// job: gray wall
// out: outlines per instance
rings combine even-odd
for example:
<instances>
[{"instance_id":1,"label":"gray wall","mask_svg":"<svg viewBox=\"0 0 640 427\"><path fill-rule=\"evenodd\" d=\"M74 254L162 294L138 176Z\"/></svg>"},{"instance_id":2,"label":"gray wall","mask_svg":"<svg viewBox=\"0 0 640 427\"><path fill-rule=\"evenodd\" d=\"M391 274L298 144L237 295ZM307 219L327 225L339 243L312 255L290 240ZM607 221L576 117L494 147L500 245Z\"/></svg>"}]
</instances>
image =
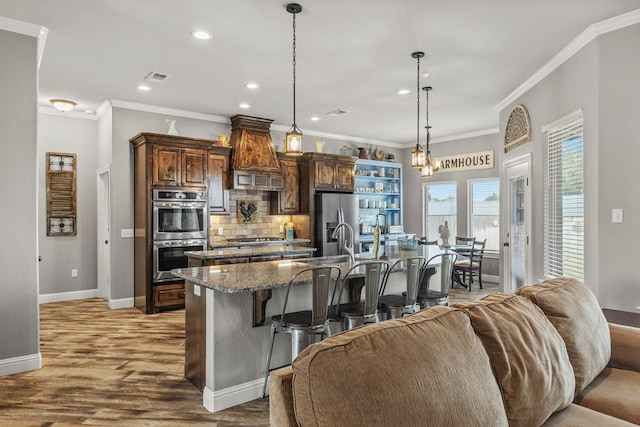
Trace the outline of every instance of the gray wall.
<instances>
[{"instance_id":1,"label":"gray wall","mask_svg":"<svg viewBox=\"0 0 640 427\"><path fill-rule=\"evenodd\" d=\"M38 158L41 165L38 169L38 197L39 205L38 214L40 255L42 259L40 266L40 295L97 289L96 274L96 134L97 124L95 120L74 118L57 115L39 114L38 135ZM47 236L46 221L46 167L44 163L48 151L74 153L77 161L76 180L77 234L73 236ZM71 269L78 269L78 277L71 278Z\"/></svg>"},{"instance_id":2,"label":"gray wall","mask_svg":"<svg viewBox=\"0 0 640 427\"><path fill-rule=\"evenodd\" d=\"M581 108L584 115L585 197L585 283L596 293L602 306L632 312L640 303L640 289L635 268L628 258L640 227L635 221L640 207L632 173L637 169L637 159L640 155L640 148L636 142L637 128L635 124L640 113L637 101L640 91L637 77L640 73L640 25L635 25L599 37L581 50L561 66L500 112L500 128L503 135L508 116L516 103L527 106L531 120L532 134L531 141L502 156L499 162L531 152L532 158L532 240L532 276L534 280L544 277L543 217L544 183L543 169L546 153L541 128ZM611 224L611 208L625 208L625 220L624 224Z\"/></svg>"},{"instance_id":3,"label":"gray wall","mask_svg":"<svg viewBox=\"0 0 640 427\"><path fill-rule=\"evenodd\" d=\"M5 102L0 103L0 142L2 149L0 160L1 179L0 194L2 205L0 212L0 222L4 224L3 243L0 247L0 265L3 275L0 285L0 360L22 357L39 356L38 291L38 273L37 214L38 210L37 191L37 142L37 38L0 30L0 50L3 58L0 62L0 92Z\"/></svg>"},{"instance_id":4,"label":"gray wall","mask_svg":"<svg viewBox=\"0 0 640 427\"><path fill-rule=\"evenodd\" d=\"M424 183L447 182L455 181L457 185L457 236L468 236L468 220L467 216L468 200L468 180L491 178L498 178L500 167L498 161L501 144L498 133L479 136L434 144L430 143L430 148L433 158L468 153L494 150L494 167L490 169L485 169L457 172L442 172L436 173L430 178L422 178L419 170L411 168L411 152L413 148L405 149L403 156L404 177L403 182L403 195L405 231L420 236L424 235L423 224L422 188ZM483 274L496 277L500 275L497 255L487 254L483 262ZM427 236L432 239L439 236Z\"/></svg>"}]
</instances>

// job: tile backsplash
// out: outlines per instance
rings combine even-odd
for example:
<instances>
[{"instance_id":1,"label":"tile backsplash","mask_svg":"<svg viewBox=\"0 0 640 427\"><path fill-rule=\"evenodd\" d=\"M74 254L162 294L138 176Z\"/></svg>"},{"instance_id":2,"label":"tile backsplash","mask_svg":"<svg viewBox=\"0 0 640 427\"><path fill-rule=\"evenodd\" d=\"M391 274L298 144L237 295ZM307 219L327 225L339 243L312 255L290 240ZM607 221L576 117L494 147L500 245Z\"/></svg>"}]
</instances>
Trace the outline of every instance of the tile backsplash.
<instances>
[{"instance_id":1,"label":"tile backsplash","mask_svg":"<svg viewBox=\"0 0 640 427\"><path fill-rule=\"evenodd\" d=\"M229 197L230 215L210 215L210 244L225 242L228 238L249 237L285 237L285 232L281 230L287 222L293 222L296 237L300 237L300 232L305 225L305 216L298 215L294 216L286 215L270 215L270 193L265 191L251 190L230 190ZM249 218L245 217L241 211L240 202L245 202L242 207ZM222 235L218 234L220 228L224 229Z\"/></svg>"}]
</instances>

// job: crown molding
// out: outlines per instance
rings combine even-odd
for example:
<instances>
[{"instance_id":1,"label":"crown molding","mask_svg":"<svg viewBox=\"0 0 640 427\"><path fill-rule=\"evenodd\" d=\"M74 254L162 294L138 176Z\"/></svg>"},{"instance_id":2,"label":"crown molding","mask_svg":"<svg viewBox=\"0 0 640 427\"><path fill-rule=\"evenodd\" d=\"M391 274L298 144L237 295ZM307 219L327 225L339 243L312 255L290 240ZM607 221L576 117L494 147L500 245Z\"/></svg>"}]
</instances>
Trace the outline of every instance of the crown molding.
<instances>
[{"instance_id":1,"label":"crown molding","mask_svg":"<svg viewBox=\"0 0 640 427\"><path fill-rule=\"evenodd\" d=\"M0 30L4 30L37 38L37 63L39 68L43 54L48 32L47 28L43 26L26 22L0 16Z\"/></svg>"},{"instance_id":2,"label":"crown molding","mask_svg":"<svg viewBox=\"0 0 640 427\"><path fill-rule=\"evenodd\" d=\"M108 101L112 107L162 114L226 124L230 124L230 118L212 114L199 113L190 111L136 103L114 99ZM401 148L399 144L383 141L344 135L323 132L310 130L305 130L303 135L351 142L357 144L371 144L396 148ZM272 124L270 129L286 133L290 129L290 125Z\"/></svg>"},{"instance_id":3,"label":"crown molding","mask_svg":"<svg viewBox=\"0 0 640 427\"><path fill-rule=\"evenodd\" d=\"M59 111L52 107L39 106L37 111L41 114L51 115L54 116L71 118L89 120L96 120L99 118L93 113L88 113L77 111L70 110L72 111L63 112Z\"/></svg>"},{"instance_id":4,"label":"crown molding","mask_svg":"<svg viewBox=\"0 0 640 427\"><path fill-rule=\"evenodd\" d=\"M95 114L96 118L96 119L100 119L105 114L109 111L111 111L112 106L109 100L104 100L98 107Z\"/></svg>"},{"instance_id":5,"label":"crown molding","mask_svg":"<svg viewBox=\"0 0 640 427\"><path fill-rule=\"evenodd\" d=\"M498 104L494 108L499 112L517 100L521 96L578 52L589 43L601 35L613 31L629 26L640 23L640 9L628 13L602 21L591 25L566 46L523 83Z\"/></svg>"},{"instance_id":6,"label":"crown molding","mask_svg":"<svg viewBox=\"0 0 640 427\"><path fill-rule=\"evenodd\" d=\"M112 107L140 111L169 115L180 117L207 121L228 124L230 124L230 119L227 117L211 114L200 113L183 110L151 105L146 104L142 104L125 101L115 99L111 99L110 103Z\"/></svg>"},{"instance_id":7,"label":"crown molding","mask_svg":"<svg viewBox=\"0 0 640 427\"><path fill-rule=\"evenodd\" d=\"M465 139L487 135L499 133L499 128L497 127L485 129L458 134L435 138L430 141L430 144L434 144ZM415 141L410 143L406 143L401 146L401 148L411 148L415 146Z\"/></svg>"}]
</instances>

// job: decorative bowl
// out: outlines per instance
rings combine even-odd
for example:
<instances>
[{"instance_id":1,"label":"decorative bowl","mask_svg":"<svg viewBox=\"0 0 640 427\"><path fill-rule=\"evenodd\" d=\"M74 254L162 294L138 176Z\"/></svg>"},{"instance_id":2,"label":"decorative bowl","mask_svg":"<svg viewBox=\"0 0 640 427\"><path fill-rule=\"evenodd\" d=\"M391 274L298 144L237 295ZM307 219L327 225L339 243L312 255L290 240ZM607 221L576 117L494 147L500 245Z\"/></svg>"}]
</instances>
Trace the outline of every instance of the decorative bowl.
<instances>
[{"instance_id":1,"label":"decorative bowl","mask_svg":"<svg viewBox=\"0 0 640 427\"><path fill-rule=\"evenodd\" d=\"M397 240L398 245L401 250L416 250L418 245L418 240L414 238L399 237Z\"/></svg>"}]
</instances>

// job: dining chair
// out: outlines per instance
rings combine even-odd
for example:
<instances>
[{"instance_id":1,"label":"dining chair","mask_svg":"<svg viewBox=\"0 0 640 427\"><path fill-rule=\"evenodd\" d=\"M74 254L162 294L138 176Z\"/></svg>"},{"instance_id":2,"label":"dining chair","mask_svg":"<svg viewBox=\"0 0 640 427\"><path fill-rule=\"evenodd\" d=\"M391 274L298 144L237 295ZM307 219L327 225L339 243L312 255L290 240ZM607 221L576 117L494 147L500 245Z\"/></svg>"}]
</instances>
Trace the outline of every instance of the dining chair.
<instances>
[{"instance_id":1,"label":"dining chair","mask_svg":"<svg viewBox=\"0 0 640 427\"><path fill-rule=\"evenodd\" d=\"M378 321L378 299L381 283L389 266L388 262L380 260L374 260L357 263L342 276L342 285L339 290L337 305L333 305L333 296L330 310L335 318L341 319L344 325L344 330L348 330L367 323L374 323ZM341 303L341 299L345 288L345 284L354 273L359 273L363 274L364 285L361 292L364 292L364 298L356 301Z\"/></svg>"},{"instance_id":2,"label":"dining chair","mask_svg":"<svg viewBox=\"0 0 640 427\"><path fill-rule=\"evenodd\" d=\"M477 276L480 289L483 289L481 272L484 252L486 244L486 239L482 241L474 240L470 252L465 259L458 261L454 264L454 277L461 277L460 281L467 286L470 292L473 284L473 277Z\"/></svg>"},{"instance_id":3,"label":"dining chair","mask_svg":"<svg viewBox=\"0 0 640 427\"><path fill-rule=\"evenodd\" d=\"M418 238L418 244L421 245L438 245L438 240L433 240L429 241L426 236L424 236Z\"/></svg>"},{"instance_id":4,"label":"dining chair","mask_svg":"<svg viewBox=\"0 0 640 427\"><path fill-rule=\"evenodd\" d=\"M452 286L453 275L452 277L453 268L458 255L454 252L446 252L431 257L427 262L423 271L425 278L421 282L421 286L418 292L417 301L422 309L438 305L449 305L449 293ZM434 277L439 277L440 285L438 289L430 289L431 279Z\"/></svg>"},{"instance_id":5,"label":"dining chair","mask_svg":"<svg viewBox=\"0 0 640 427\"><path fill-rule=\"evenodd\" d=\"M326 335L328 324L329 294L332 281L337 285L341 275L341 269L334 265L317 265L302 270L294 274L289 281L286 291L281 314L272 316L268 350L266 360L266 365L262 396L265 397L269 373L273 370L270 366L275 336L278 332L291 334L291 360L293 361L302 350L309 345L312 338L318 338L323 339ZM312 291L310 309L288 313L286 312L290 291L294 283L301 275L311 276Z\"/></svg>"},{"instance_id":6,"label":"dining chair","mask_svg":"<svg viewBox=\"0 0 640 427\"><path fill-rule=\"evenodd\" d=\"M403 317L405 315L417 312L420 308L417 299L418 290L423 271L426 264L426 258L422 256L415 256L396 261L386 272L380 291L380 295L378 299L378 308L381 320ZM402 270L406 273L405 291L400 294L385 294L390 275L393 270Z\"/></svg>"}]
</instances>

